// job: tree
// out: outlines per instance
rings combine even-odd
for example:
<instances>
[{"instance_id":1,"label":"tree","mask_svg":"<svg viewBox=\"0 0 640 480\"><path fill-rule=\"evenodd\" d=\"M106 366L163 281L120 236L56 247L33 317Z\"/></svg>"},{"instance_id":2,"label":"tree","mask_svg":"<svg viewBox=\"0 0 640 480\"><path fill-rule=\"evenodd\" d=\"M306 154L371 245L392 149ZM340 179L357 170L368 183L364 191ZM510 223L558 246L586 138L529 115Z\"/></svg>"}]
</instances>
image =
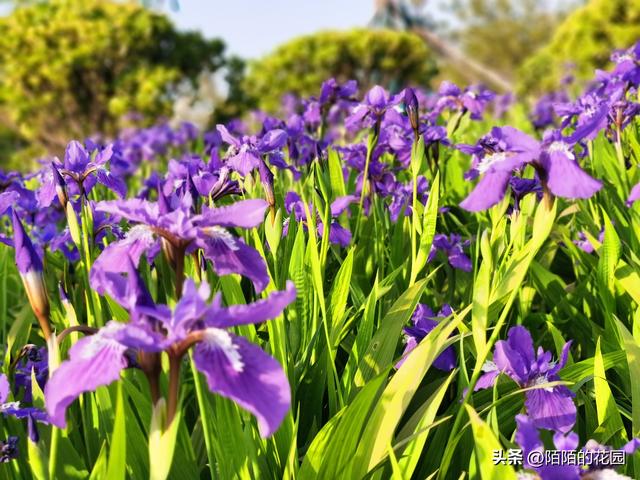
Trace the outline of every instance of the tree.
<instances>
[{"instance_id":1,"label":"tree","mask_svg":"<svg viewBox=\"0 0 640 480\"><path fill-rule=\"evenodd\" d=\"M176 85L185 80L195 81L202 71L214 71L224 65L224 44L219 40L206 40L200 34L178 32L167 17L134 3L99 0L52 0L47 2L29 2L17 5L10 15L0 20L0 117L4 126L13 132L12 138L22 138L41 150L58 152L70 138L82 138L95 133L113 134L118 128L124 115L134 111L146 123L171 114Z\"/></svg>"},{"instance_id":2,"label":"tree","mask_svg":"<svg viewBox=\"0 0 640 480\"><path fill-rule=\"evenodd\" d=\"M327 31L297 38L279 47L276 51L251 65L244 83L246 93L260 108L272 111L277 109L284 94L293 93L302 96L317 94L323 81L333 76L340 82L350 79L357 80L361 89L366 89L374 84L379 83L393 89L407 84L426 85L436 72L434 60L424 42L414 34L383 29L379 30L356 29L348 31Z\"/></svg>"},{"instance_id":3,"label":"tree","mask_svg":"<svg viewBox=\"0 0 640 480\"><path fill-rule=\"evenodd\" d=\"M478 61L489 65L506 77L513 80L523 60L548 42L550 35L558 24L561 18L560 12L551 9L547 2L536 0L454 0L454 7L463 26L454 30L453 37L467 54Z\"/></svg>"},{"instance_id":4,"label":"tree","mask_svg":"<svg viewBox=\"0 0 640 480\"><path fill-rule=\"evenodd\" d=\"M552 90L558 87L565 74L571 72L579 82L592 77L594 69L606 67L612 50L629 47L640 38L640 0L592 0L585 6L572 13L557 29L551 41L524 64L520 72L519 90L523 92L536 93Z\"/></svg>"}]
</instances>

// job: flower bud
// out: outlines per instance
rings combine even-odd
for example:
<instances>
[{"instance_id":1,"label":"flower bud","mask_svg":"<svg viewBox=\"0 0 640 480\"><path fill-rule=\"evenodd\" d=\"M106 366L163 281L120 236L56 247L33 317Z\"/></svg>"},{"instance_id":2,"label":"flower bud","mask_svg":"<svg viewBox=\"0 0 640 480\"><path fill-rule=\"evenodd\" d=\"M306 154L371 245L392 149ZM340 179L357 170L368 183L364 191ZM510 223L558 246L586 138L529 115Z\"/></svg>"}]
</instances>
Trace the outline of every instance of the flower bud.
<instances>
[{"instance_id":1,"label":"flower bud","mask_svg":"<svg viewBox=\"0 0 640 480\"><path fill-rule=\"evenodd\" d=\"M409 118L410 123L415 135L416 141L419 136L419 103L414 91L412 88L406 88L404 95L404 101L406 109L407 114Z\"/></svg>"},{"instance_id":2,"label":"flower bud","mask_svg":"<svg viewBox=\"0 0 640 480\"><path fill-rule=\"evenodd\" d=\"M65 181L56 167L52 162L51 166L53 174L55 189L58 199L63 209L66 209L66 206L69 199L67 190L67 186Z\"/></svg>"},{"instance_id":3,"label":"flower bud","mask_svg":"<svg viewBox=\"0 0 640 480\"><path fill-rule=\"evenodd\" d=\"M275 206L275 197L273 188L273 184L274 176L273 174L264 161L261 161L258 168L259 171L260 181L263 187L265 195L265 199L269 204L272 210Z\"/></svg>"},{"instance_id":4,"label":"flower bud","mask_svg":"<svg viewBox=\"0 0 640 480\"><path fill-rule=\"evenodd\" d=\"M82 243L80 227L77 215L75 211L71 202L67 203L66 213L67 221L69 229L70 234L74 243L80 251L82 247Z\"/></svg>"},{"instance_id":5,"label":"flower bud","mask_svg":"<svg viewBox=\"0 0 640 480\"><path fill-rule=\"evenodd\" d=\"M275 258L280 241L282 237L283 228L282 217L282 211L278 209L272 221L267 221L264 223L265 233L266 239L273 256Z\"/></svg>"},{"instance_id":6,"label":"flower bud","mask_svg":"<svg viewBox=\"0 0 640 480\"><path fill-rule=\"evenodd\" d=\"M43 264L32 243L25 231L21 221L13 209L12 216L14 233L13 237L15 252L15 261L31 306L40 323L46 338L50 335L49 317L49 305L43 273Z\"/></svg>"}]
</instances>

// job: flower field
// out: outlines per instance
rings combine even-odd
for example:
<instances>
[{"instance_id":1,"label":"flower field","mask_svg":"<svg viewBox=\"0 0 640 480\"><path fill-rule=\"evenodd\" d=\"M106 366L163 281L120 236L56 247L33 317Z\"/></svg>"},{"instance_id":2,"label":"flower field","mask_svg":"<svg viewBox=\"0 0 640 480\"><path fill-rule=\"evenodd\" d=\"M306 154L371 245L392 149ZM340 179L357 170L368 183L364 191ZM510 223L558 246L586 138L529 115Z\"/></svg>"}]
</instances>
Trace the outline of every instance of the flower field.
<instances>
[{"instance_id":1,"label":"flower field","mask_svg":"<svg viewBox=\"0 0 640 480\"><path fill-rule=\"evenodd\" d=\"M566 479L640 478L640 287L640 102L640 45L612 55L613 68L596 72L588 88L578 96L562 91L546 95L530 108L481 87L461 88L445 81L436 93L407 88L393 95L379 86L360 92L356 83L327 80L314 98L285 97L279 117L261 112L202 133L188 123L124 130L116 137L69 141L63 158L43 159L32 173L0 172L0 269L0 342L5 346L0 383L0 479L274 478L301 479L517 478Z\"/></svg>"}]
</instances>

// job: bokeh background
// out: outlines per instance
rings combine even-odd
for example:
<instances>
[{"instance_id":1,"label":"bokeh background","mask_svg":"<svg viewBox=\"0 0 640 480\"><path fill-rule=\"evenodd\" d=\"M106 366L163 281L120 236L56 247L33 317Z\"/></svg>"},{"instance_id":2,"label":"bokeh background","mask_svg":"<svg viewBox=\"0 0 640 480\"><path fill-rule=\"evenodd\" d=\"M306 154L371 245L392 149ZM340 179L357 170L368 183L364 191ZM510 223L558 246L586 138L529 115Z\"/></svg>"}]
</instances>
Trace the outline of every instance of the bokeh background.
<instances>
[{"instance_id":1,"label":"bokeh background","mask_svg":"<svg viewBox=\"0 0 640 480\"><path fill-rule=\"evenodd\" d=\"M0 168L23 170L42 157L60 154L69 139L100 135L110 137L123 128L165 121L190 121L202 129L257 109L276 112L289 95L315 95L325 78L357 79L362 90L376 83L395 91L406 85L435 90L444 78L462 84L481 83L501 93L511 93L523 103L555 89L579 89L596 68L606 67L612 49L627 47L640 37L640 0L233 0L158 0L136 1L94 0L0 1Z\"/></svg>"}]
</instances>

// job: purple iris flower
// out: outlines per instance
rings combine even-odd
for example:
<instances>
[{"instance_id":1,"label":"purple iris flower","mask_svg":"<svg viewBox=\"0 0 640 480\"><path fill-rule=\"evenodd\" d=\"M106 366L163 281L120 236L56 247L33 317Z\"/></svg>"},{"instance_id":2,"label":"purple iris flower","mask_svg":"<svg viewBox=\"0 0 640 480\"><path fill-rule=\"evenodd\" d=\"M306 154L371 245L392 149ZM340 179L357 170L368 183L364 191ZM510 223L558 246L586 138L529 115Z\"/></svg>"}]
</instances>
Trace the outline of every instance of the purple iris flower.
<instances>
[{"instance_id":1,"label":"purple iris flower","mask_svg":"<svg viewBox=\"0 0 640 480\"><path fill-rule=\"evenodd\" d=\"M527 194L534 193L537 195L538 199L542 198L543 190L538 179L536 178L532 179L528 179L517 177L511 177L509 184L513 195L514 203L512 211L507 213L512 213L513 211L518 212L520 208L520 202Z\"/></svg>"},{"instance_id":2,"label":"purple iris flower","mask_svg":"<svg viewBox=\"0 0 640 480\"><path fill-rule=\"evenodd\" d=\"M566 103L570 101L567 94L564 90L560 90L546 94L540 97L534 106L530 116L532 123L536 129L541 130L556 124L557 116L555 112L554 105L560 103Z\"/></svg>"},{"instance_id":3,"label":"purple iris flower","mask_svg":"<svg viewBox=\"0 0 640 480\"><path fill-rule=\"evenodd\" d=\"M432 117L437 117L446 109L463 112L470 111L471 118L475 120L481 120L484 112L487 106L495 97L495 93L479 85L475 86L471 86L463 90L456 85L447 81L443 81L439 89L439 97L433 111Z\"/></svg>"},{"instance_id":4,"label":"purple iris flower","mask_svg":"<svg viewBox=\"0 0 640 480\"><path fill-rule=\"evenodd\" d=\"M566 363L571 342L567 342L563 347L560 362L552 362L552 354L539 347L536 355L530 333L523 326L513 326L508 333L508 339L496 342L493 358L493 362L487 362L483 367L484 374L480 377L474 390L484 389L492 387L500 373L505 373L522 388L528 388L552 382L561 381L558 373ZM576 419L576 409L573 399L574 394L564 385L550 387L530 389L525 394L525 404L527 411L535 426L564 433L569 432L574 426Z\"/></svg>"},{"instance_id":5,"label":"purple iris flower","mask_svg":"<svg viewBox=\"0 0 640 480\"><path fill-rule=\"evenodd\" d=\"M267 132L260 138L253 136L245 136L238 138L232 135L224 125L217 125L217 129L221 136L223 141L230 146L227 155L226 164L243 176L247 176L250 172L256 169L264 162L263 156L268 155L272 163L282 158L281 149L286 143L287 135L284 130L278 129Z\"/></svg>"},{"instance_id":6,"label":"purple iris flower","mask_svg":"<svg viewBox=\"0 0 640 480\"><path fill-rule=\"evenodd\" d=\"M45 168L41 175L42 176L41 187L37 192L38 203L40 207L49 207L56 196L62 207L65 208L68 200L67 184L55 163L51 163L48 170L45 166Z\"/></svg>"},{"instance_id":7,"label":"purple iris flower","mask_svg":"<svg viewBox=\"0 0 640 480\"><path fill-rule=\"evenodd\" d=\"M575 244L582 250L587 253L593 253L595 249L594 245L588 240L584 232L578 232L578 240L574 240L574 244ZM598 240L601 244L604 240L604 228L599 233Z\"/></svg>"},{"instance_id":8,"label":"purple iris flower","mask_svg":"<svg viewBox=\"0 0 640 480\"><path fill-rule=\"evenodd\" d=\"M351 195L339 197L330 205L330 214L332 218L330 226L329 241L333 244L339 245L345 247L351 243L352 236L350 231L340 225L340 223L332 219L339 217L353 203L358 202L358 197ZM307 222L307 216L305 208L301 198L296 192L290 191L285 196L285 208L288 214L293 214L297 222ZM324 225L318 218L317 223L317 232L322 238L324 235ZM287 236L289 223L287 219L283 229L283 236ZM309 204L309 210L312 211L313 205Z\"/></svg>"},{"instance_id":9,"label":"purple iris flower","mask_svg":"<svg viewBox=\"0 0 640 480\"><path fill-rule=\"evenodd\" d=\"M49 376L48 361L48 354L46 348L33 345L28 345L23 348L21 361L16 365L14 384L14 393L17 395L20 390L25 391L22 400L27 403L32 403L32 374L33 374L40 388L44 389Z\"/></svg>"},{"instance_id":10,"label":"purple iris flower","mask_svg":"<svg viewBox=\"0 0 640 480\"><path fill-rule=\"evenodd\" d=\"M521 169L530 164L534 167L542 183L552 194L567 198L589 198L601 188L602 184L583 171L578 164L573 149L574 143L569 139L563 138L559 131L548 132L541 143L513 127L494 127L489 135L482 138L476 146L463 145L459 147L463 152L473 155L473 167L467 178L473 178L478 175L483 176L469 196L459 205L470 211L478 211L487 209L501 201L505 194L514 171Z\"/></svg>"},{"instance_id":11,"label":"purple iris flower","mask_svg":"<svg viewBox=\"0 0 640 480\"><path fill-rule=\"evenodd\" d=\"M613 53L611 58L615 65L612 75L617 77L635 87L640 86L640 42L638 42L627 50L618 51Z\"/></svg>"},{"instance_id":12,"label":"purple iris flower","mask_svg":"<svg viewBox=\"0 0 640 480\"><path fill-rule=\"evenodd\" d=\"M569 138L572 143L577 143L581 141L595 139L599 133L607 128L611 120L610 116L612 107L615 103L621 100L624 93L622 90L618 90L606 96L591 92L584 95L575 102L555 105L555 110L557 115L563 118L562 128L572 125L576 128Z\"/></svg>"},{"instance_id":13,"label":"purple iris flower","mask_svg":"<svg viewBox=\"0 0 640 480\"><path fill-rule=\"evenodd\" d=\"M19 437L15 436L10 436L4 441L0 441L0 463L7 463L19 457L19 451L18 447Z\"/></svg>"},{"instance_id":14,"label":"purple iris flower","mask_svg":"<svg viewBox=\"0 0 640 480\"><path fill-rule=\"evenodd\" d=\"M542 180L553 194L565 198L588 198L595 194L602 186L601 182L594 179L581 169L577 161L574 148L575 143L563 136L559 130L552 130L545 133L542 144L542 150L539 163L544 173Z\"/></svg>"},{"instance_id":15,"label":"purple iris flower","mask_svg":"<svg viewBox=\"0 0 640 480\"><path fill-rule=\"evenodd\" d=\"M318 156L318 152L323 142L317 140L307 133L305 124L303 119L300 115L294 114L289 117L285 126L287 134L287 147L288 155L294 164L299 165L305 165L309 163ZM297 180L302 176L299 170L282 162L282 165L274 165L279 168L286 168L291 170L294 180Z\"/></svg>"},{"instance_id":16,"label":"purple iris flower","mask_svg":"<svg viewBox=\"0 0 640 480\"><path fill-rule=\"evenodd\" d=\"M358 86L356 80L349 80L340 85L335 79L331 78L322 83L320 95L317 101L312 98L306 105L304 115L305 122L315 123L316 127L324 122L326 131L321 140L331 138L333 134L326 134L333 128L347 115L356 101L355 96L358 90Z\"/></svg>"},{"instance_id":17,"label":"purple iris flower","mask_svg":"<svg viewBox=\"0 0 640 480\"><path fill-rule=\"evenodd\" d=\"M81 393L94 390L119 379L121 371L131 365L131 352L159 353L166 350L172 359L179 361L192 346L195 367L205 375L211 391L231 399L257 417L261 435L269 436L277 429L290 407L290 391L287 378L278 362L244 338L231 333L227 329L237 325L258 323L277 316L295 299L296 293L292 282L288 283L285 291L272 293L268 298L246 305L223 306L219 293L210 304L206 303L210 293L208 284L204 283L198 288L190 278L185 283L181 298L173 309L163 305L153 305L141 279L134 273L130 273L128 284L136 283L138 299L132 301L121 296L124 287L114 280L109 287L114 298L125 301L125 306L133 305L138 314L135 320L127 324L112 321L93 335L83 338L71 347L68 360L64 361L51 377L45 389L46 406L53 424L65 428L65 410ZM160 328L152 329L149 317L154 318Z\"/></svg>"},{"instance_id":18,"label":"purple iris flower","mask_svg":"<svg viewBox=\"0 0 640 480\"><path fill-rule=\"evenodd\" d=\"M160 195L158 203L135 199L101 202L97 204L96 209L125 219L134 224L122 239L108 245L94 263L91 272L91 284L95 289L100 289L101 277L104 272L126 272L127 258L131 257L136 266L144 253L151 261L163 248L170 262L175 262L176 255L190 254L199 248L203 251L204 257L212 262L215 270L220 275L236 273L251 279L257 291L262 291L270 281L265 262L257 251L229 232L227 228L253 228L262 222L268 204L263 200L254 199L241 201L223 207L205 207L199 215L193 215L191 195L187 193L180 198L174 195L169 200Z\"/></svg>"},{"instance_id":19,"label":"purple iris flower","mask_svg":"<svg viewBox=\"0 0 640 480\"><path fill-rule=\"evenodd\" d=\"M620 476L607 466L594 463L583 466L566 464L566 465L550 461L546 464L537 463L532 465L528 462L531 452L544 452L544 445L540 437L539 429L531 418L524 414L520 414L515 417L517 426L515 437L516 442L521 448L523 452L524 467L529 470L535 471L541 480L569 480L592 479L616 479L629 478ZM572 431L567 433L555 432L553 436L553 442L556 450L575 452L579 445L579 436ZM584 459L598 459L598 455L586 455L590 452L594 452L611 450L611 447L601 445L590 439L581 450L585 453ZM622 447L622 451L627 455L632 455L640 446L640 439L634 438ZM533 457L543 460L545 456Z\"/></svg>"},{"instance_id":20,"label":"purple iris flower","mask_svg":"<svg viewBox=\"0 0 640 480\"><path fill-rule=\"evenodd\" d=\"M334 78L330 78L322 83L320 95L318 99L321 105L332 104L339 100L350 100L357 92L357 82L354 80L350 80L340 85Z\"/></svg>"},{"instance_id":21,"label":"purple iris flower","mask_svg":"<svg viewBox=\"0 0 640 480\"><path fill-rule=\"evenodd\" d=\"M438 325L439 321L452 315L453 311L448 304L444 304L436 316L426 304L418 304L416 309L412 316L412 326L403 328L406 344L402 355L402 359L396 364L396 368L400 368L406 359L409 353L414 350L423 339ZM456 358L455 351L451 345L445 349L433 362L433 366L443 371L448 372L454 369L456 365Z\"/></svg>"},{"instance_id":22,"label":"purple iris flower","mask_svg":"<svg viewBox=\"0 0 640 480\"><path fill-rule=\"evenodd\" d=\"M629 206L633 205L636 201L640 199L640 183L637 183L631 190L626 202L627 206Z\"/></svg>"},{"instance_id":23,"label":"purple iris flower","mask_svg":"<svg viewBox=\"0 0 640 480\"><path fill-rule=\"evenodd\" d=\"M22 407L20 402L7 402L10 391L10 386L6 376L0 373L0 413L6 416L12 416L18 419L28 419L28 432L30 440L36 444L39 438L36 422L47 424L49 423L49 419L45 411L32 407Z\"/></svg>"},{"instance_id":24,"label":"purple iris flower","mask_svg":"<svg viewBox=\"0 0 640 480\"><path fill-rule=\"evenodd\" d=\"M368 128L374 126L376 133L379 133L379 128L381 123L388 111L403 100L402 95L390 95L383 87L376 85L369 90L366 94L363 102L355 106L350 114L345 121L345 127L350 131L357 131L363 128Z\"/></svg>"},{"instance_id":25,"label":"purple iris flower","mask_svg":"<svg viewBox=\"0 0 640 480\"><path fill-rule=\"evenodd\" d=\"M396 222L403 211L405 216L411 216L413 204L413 180L405 184L400 182L396 182L395 188L391 189L391 194L392 200L388 208L390 213L390 217L393 222ZM417 198L420 203L424 205L428 201L429 185L427 179L423 176L417 176Z\"/></svg>"},{"instance_id":26,"label":"purple iris flower","mask_svg":"<svg viewBox=\"0 0 640 480\"><path fill-rule=\"evenodd\" d=\"M31 276L42 275L43 267L42 261L34 246L26 232L20 219L15 210L12 210L12 218L14 233L13 239L15 251L15 259L19 273L23 276Z\"/></svg>"},{"instance_id":27,"label":"purple iris flower","mask_svg":"<svg viewBox=\"0 0 640 480\"><path fill-rule=\"evenodd\" d=\"M470 244L470 240L462 241L460 236L456 234L452 234L448 236L444 234L436 234L434 237L431 249L428 258L429 263L435 258L438 251L440 251L444 253L448 259L449 264L454 268L468 272L472 271L472 263L468 256L464 253L464 247L468 247Z\"/></svg>"},{"instance_id":28,"label":"purple iris flower","mask_svg":"<svg viewBox=\"0 0 640 480\"><path fill-rule=\"evenodd\" d=\"M231 179L231 171L226 165L214 170L206 167L191 178L199 194L206 198L211 198L214 202L227 195L241 195L242 191L237 181ZM207 166L211 165L210 162Z\"/></svg>"},{"instance_id":29,"label":"purple iris flower","mask_svg":"<svg viewBox=\"0 0 640 480\"><path fill-rule=\"evenodd\" d=\"M111 144L96 153L92 160L92 153L86 150L80 142L71 141L66 148L63 164L54 159L53 168L46 169L38 195L38 200L41 207L49 206L56 197L60 188L59 179L55 174L54 170L73 181L70 185L67 181L68 187L74 187L75 193L83 195L88 194L97 181L114 192L121 198L125 198L127 190L126 185L122 179L112 174L107 166L113 155L113 145Z\"/></svg>"},{"instance_id":30,"label":"purple iris flower","mask_svg":"<svg viewBox=\"0 0 640 480\"><path fill-rule=\"evenodd\" d=\"M178 196L182 196L188 191L191 197L194 202L198 199L200 194L192 178L196 175L204 168L205 164L201 157L194 155L186 155L179 161L174 159L170 160L167 169L167 173L162 186L163 190L165 196L169 196L175 192Z\"/></svg>"}]
</instances>

